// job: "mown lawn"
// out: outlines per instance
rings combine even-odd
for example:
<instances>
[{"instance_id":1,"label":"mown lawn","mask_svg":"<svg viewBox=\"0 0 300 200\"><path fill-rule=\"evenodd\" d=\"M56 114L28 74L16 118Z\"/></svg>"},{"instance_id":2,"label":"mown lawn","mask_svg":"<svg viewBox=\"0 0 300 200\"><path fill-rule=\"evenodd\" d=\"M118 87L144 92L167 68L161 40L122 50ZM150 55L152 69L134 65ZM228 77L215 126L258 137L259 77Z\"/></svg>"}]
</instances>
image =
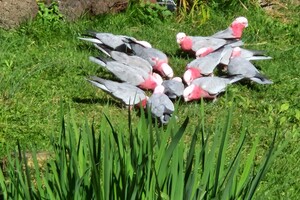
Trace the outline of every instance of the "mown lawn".
<instances>
[{"instance_id":1,"label":"mown lawn","mask_svg":"<svg viewBox=\"0 0 300 200\"><path fill-rule=\"evenodd\" d=\"M248 130L248 137L247 144L250 148L255 138L260 137L259 148L257 156L258 161L271 142L274 132L278 132L278 146L287 141L287 146L274 162L256 194L257 199L296 199L300 194L300 189L298 185L300 181L299 152L298 148L300 127L300 82L299 78L300 70L300 37L299 16L299 8L292 6L282 10L287 13L285 18L272 16L259 9L252 8L247 10L241 7L235 9L231 12L211 11L209 19L201 22L197 21L184 20L178 23L175 18L155 23L142 23L133 20L134 16L130 12L121 14L102 16L95 18L85 18L72 23L63 22L49 23L44 23L40 20L23 25L20 29L7 31L0 30L1 51L0 56L0 101L1 105L0 116L0 158L4 157L6 153L6 147L12 148L18 139L24 147L36 147L41 150L46 150L50 143L49 136L58 135L60 127L60 108L62 103L75 113L76 119L80 123L86 119L90 122L94 121L97 128L104 112L115 125L127 123L127 111L119 103L103 92L91 86L85 79L88 75L96 75L108 78L113 78L110 74L88 60L88 56L98 54L97 50L91 45L76 38L87 30L94 30L101 32L130 35L140 39L149 41L155 47L167 53L170 59L170 65L174 68L175 74L179 76L183 74L185 65L192 59L179 51L175 37L178 32L185 32L191 35L199 35L208 36L219 30L226 28L236 16L246 16L249 21L249 26L244 32L243 39L246 48L264 50L274 59L255 63L258 68L269 78L273 81L274 85L261 85L249 83L231 85L225 94L214 103L205 101L205 113L207 117L207 126L212 129L214 123L220 115L226 113L229 105L234 104L233 134L231 138L232 144L236 144L242 121ZM197 123L200 107L200 102L187 102L179 101L177 113L178 119L181 124L187 116L191 118L188 131L185 136L185 140L190 141L191 132ZM134 116L133 121L139 116Z\"/></svg>"}]
</instances>

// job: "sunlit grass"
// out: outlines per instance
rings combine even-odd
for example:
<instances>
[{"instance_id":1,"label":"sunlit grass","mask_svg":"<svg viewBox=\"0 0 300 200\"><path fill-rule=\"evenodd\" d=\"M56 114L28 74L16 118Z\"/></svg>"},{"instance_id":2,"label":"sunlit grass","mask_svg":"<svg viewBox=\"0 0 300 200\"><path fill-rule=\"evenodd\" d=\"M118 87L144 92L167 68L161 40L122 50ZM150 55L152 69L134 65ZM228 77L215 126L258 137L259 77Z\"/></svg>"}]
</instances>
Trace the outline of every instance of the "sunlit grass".
<instances>
[{"instance_id":1,"label":"sunlit grass","mask_svg":"<svg viewBox=\"0 0 300 200\"><path fill-rule=\"evenodd\" d=\"M41 150L47 149L50 143L49 136L56 134L58 138L60 127L59 102L62 101L74 109L75 120L81 122L85 117L90 122L94 121L96 127L100 127L100 121L104 112L115 126L123 126L126 121L127 111L103 92L91 86L84 80L87 75L97 75L111 78L112 76L94 64L88 61L88 56L99 54L92 46L77 39L85 30L90 29L102 32L108 32L131 35L140 39L147 40L156 47L167 53L170 58L170 62L176 74L180 76L183 72L185 65L192 59L179 52L175 39L176 33L182 31L192 35L210 35L219 30L226 28L236 16L246 16L249 21L249 26L244 33L243 38L247 48L259 49L264 50L275 59L255 63L261 71L274 81L274 85L266 86L254 84L238 84L228 87L227 97L235 96L236 109L233 113L232 130L232 135L239 138L240 130L239 122L244 118L249 134L250 140L259 137L257 160L261 156L259 151L268 149L277 123L279 140L286 140L290 142L281 155L276 159L260 188L257 195L265 199L283 198L292 199L296 198L300 192L297 186L297 178L300 171L298 159L299 155L298 146L300 115L299 99L300 95L299 77L300 71L300 45L300 29L296 17L291 19L286 23L267 15L258 8L245 9L242 5L236 4L235 12L215 10L211 9L209 17L202 23L195 23L187 19L177 22L175 16L157 24L142 24L134 21L126 13L95 18L86 18L74 23L60 22L50 28L48 24L33 22L23 25L20 29L9 31L0 30L1 49L0 60L0 101L1 105L0 114L0 153L2 158L6 153L6 147L13 148L19 139L23 147L36 147ZM199 102L185 103L180 101L178 109L178 119L181 124L187 116L190 120L184 139L187 144L191 141L194 128L198 123L199 109ZM213 125L219 117L220 113L226 112L228 108L226 95L222 95L216 103L208 102L204 103L208 129L213 130ZM135 116L131 121L136 122L139 118ZM245 146L251 149L252 141ZM234 138L230 142L239 143ZM233 148L229 153L234 153Z\"/></svg>"}]
</instances>

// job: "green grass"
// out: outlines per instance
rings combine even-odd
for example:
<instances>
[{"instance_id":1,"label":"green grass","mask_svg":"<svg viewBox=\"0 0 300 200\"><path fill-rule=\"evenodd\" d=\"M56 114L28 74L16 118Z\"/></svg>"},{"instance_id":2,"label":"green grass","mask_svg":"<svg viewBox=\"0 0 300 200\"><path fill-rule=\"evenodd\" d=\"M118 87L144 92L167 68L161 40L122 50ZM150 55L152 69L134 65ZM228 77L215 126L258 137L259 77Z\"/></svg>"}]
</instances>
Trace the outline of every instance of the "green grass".
<instances>
[{"instance_id":1,"label":"green grass","mask_svg":"<svg viewBox=\"0 0 300 200\"><path fill-rule=\"evenodd\" d=\"M274 81L274 85L266 86L254 84L247 85L237 84L229 87L226 95L220 97L216 103L205 102L205 108L208 130L213 130L220 113L224 113L232 102L226 102L231 97L235 97L236 108L233 113L232 137L229 141L234 144L239 142L240 122L244 120L248 131L250 140L246 144L250 150L253 143L259 136L257 161L269 146L276 128L279 141L288 141L288 145L274 162L255 196L259 199L296 199L300 193L298 185L300 172L299 161L300 103L300 88L299 84L300 64L300 29L297 17L300 13L296 8L291 7L289 11L294 13L288 23L284 23L279 19L268 16L263 11L256 9L236 9L238 13L228 12L223 12L216 10L210 12L210 19L202 23L191 23L185 20L178 23L172 19L157 23L143 24L133 21L128 13L104 16L90 19L86 18L73 23L61 22L51 25L37 21L23 25L20 29L8 31L0 30L1 51L0 58L0 101L1 105L0 114L0 154L2 158L6 153L6 147L11 148L15 146L18 139L24 147L36 147L41 150L46 150L49 146L51 136L59 137L60 125L60 101L72 108L76 121L80 122L87 117L90 122L94 121L95 127L99 127L104 112L115 126L123 127L127 120L127 110L121 107L119 103L85 81L85 77L89 75L97 75L111 78L110 74L101 69L96 65L88 61L88 55L97 55L97 51L90 45L76 38L86 30L90 29L102 32L131 35L140 39L147 40L157 48L162 50L170 56L170 63L177 75L182 75L185 65L192 59L179 52L175 37L177 32L183 31L191 35L209 35L219 30L226 28L236 16L243 15L249 19L249 26L244 33L243 38L247 48L262 49L275 59L267 61L255 62L261 71ZM190 143L199 115L199 102L184 103L180 101L178 111L178 119L181 125L186 117L190 116L190 123L186 130L185 141ZM133 122L137 122L138 117L133 115Z\"/></svg>"}]
</instances>

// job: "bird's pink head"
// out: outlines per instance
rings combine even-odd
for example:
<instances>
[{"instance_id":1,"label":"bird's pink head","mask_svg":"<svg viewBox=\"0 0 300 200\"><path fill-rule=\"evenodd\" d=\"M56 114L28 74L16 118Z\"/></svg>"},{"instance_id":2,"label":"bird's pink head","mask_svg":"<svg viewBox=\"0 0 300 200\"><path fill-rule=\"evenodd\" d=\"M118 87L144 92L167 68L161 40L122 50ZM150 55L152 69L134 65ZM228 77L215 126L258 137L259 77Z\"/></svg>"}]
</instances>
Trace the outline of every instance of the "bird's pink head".
<instances>
[{"instance_id":1,"label":"bird's pink head","mask_svg":"<svg viewBox=\"0 0 300 200\"><path fill-rule=\"evenodd\" d=\"M197 100L205 97L210 94L208 94L208 93L198 86L193 84L191 84L191 85L185 88L183 92L183 96L185 101L187 102L188 101Z\"/></svg>"},{"instance_id":2,"label":"bird's pink head","mask_svg":"<svg viewBox=\"0 0 300 200\"><path fill-rule=\"evenodd\" d=\"M238 57L241 55L241 48L239 47L235 47L232 52L231 57L231 58Z\"/></svg>"},{"instance_id":3,"label":"bird's pink head","mask_svg":"<svg viewBox=\"0 0 300 200\"><path fill-rule=\"evenodd\" d=\"M244 28L248 27L248 22L247 18L243 17L239 17L237 18L232 22L231 26L233 33L233 35L237 38L241 38Z\"/></svg>"},{"instance_id":4,"label":"bird's pink head","mask_svg":"<svg viewBox=\"0 0 300 200\"><path fill-rule=\"evenodd\" d=\"M192 50L192 41L190 37L186 36L186 34L184 33L178 33L176 37L177 41L177 42L180 46L181 49L185 51L189 51Z\"/></svg>"},{"instance_id":5,"label":"bird's pink head","mask_svg":"<svg viewBox=\"0 0 300 200\"><path fill-rule=\"evenodd\" d=\"M205 47L203 48L199 48L201 49L197 50L195 54L196 54L196 58L203 57L214 51L213 48L209 47Z\"/></svg>"},{"instance_id":6,"label":"bird's pink head","mask_svg":"<svg viewBox=\"0 0 300 200\"><path fill-rule=\"evenodd\" d=\"M161 75L165 77L172 78L174 76L173 69L164 61L158 61L156 65L153 69L160 73Z\"/></svg>"},{"instance_id":7,"label":"bird's pink head","mask_svg":"<svg viewBox=\"0 0 300 200\"><path fill-rule=\"evenodd\" d=\"M159 74L155 73L152 74L151 73L147 79L146 78L144 82L139 85L140 88L144 89L148 90L146 89L154 90L156 86L161 85L163 81L163 80Z\"/></svg>"},{"instance_id":8,"label":"bird's pink head","mask_svg":"<svg viewBox=\"0 0 300 200\"><path fill-rule=\"evenodd\" d=\"M201 72L196 68L190 68L186 70L183 76L183 78L186 84L189 85L190 85L193 80L197 78L201 77Z\"/></svg>"}]
</instances>

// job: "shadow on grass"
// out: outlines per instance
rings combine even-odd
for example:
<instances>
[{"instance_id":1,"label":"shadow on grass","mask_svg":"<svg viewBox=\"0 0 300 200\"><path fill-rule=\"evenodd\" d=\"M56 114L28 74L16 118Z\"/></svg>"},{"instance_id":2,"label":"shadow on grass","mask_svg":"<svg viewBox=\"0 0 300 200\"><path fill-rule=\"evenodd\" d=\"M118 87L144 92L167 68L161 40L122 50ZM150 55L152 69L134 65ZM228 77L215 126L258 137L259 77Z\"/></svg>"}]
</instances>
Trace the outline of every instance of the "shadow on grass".
<instances>
[{"instance_id":1,"label":"shadow on grass","mask_svg":"<svg viewBox=\"0 0 300 200\"><path fill-rule=\"evenodd\" d=\"M174 56L178 58L185 59L195 58L195 55L194 54L185 52L180 49L177 49L175 55Z\"/></svg>"},{"instance_id":2,"label":"shadow on grass","mask_svg":"<svg viewBox=\"0 0 300 200\"><path fill-rule=\"evenodd\" d=\"M110 99L103 97L105 98L85 98L77 97L73 97L72 100L73 102L81 104L95 104L108 105L112 105L120 107L122 107L122 104L121 103L114 100L115 99Z\"/></svg>"}]
</instances>

